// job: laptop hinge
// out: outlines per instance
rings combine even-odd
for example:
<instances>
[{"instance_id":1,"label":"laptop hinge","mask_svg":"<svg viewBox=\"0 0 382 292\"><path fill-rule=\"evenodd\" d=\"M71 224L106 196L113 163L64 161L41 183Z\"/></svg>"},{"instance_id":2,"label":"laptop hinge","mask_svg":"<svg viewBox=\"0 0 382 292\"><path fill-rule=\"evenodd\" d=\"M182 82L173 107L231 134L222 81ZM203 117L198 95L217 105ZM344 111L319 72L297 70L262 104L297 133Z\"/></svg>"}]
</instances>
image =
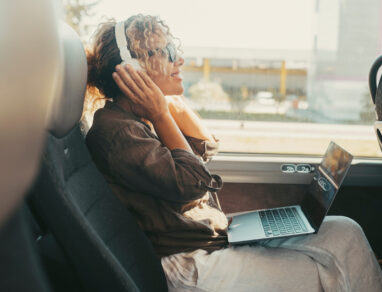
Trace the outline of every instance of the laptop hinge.
<instances>
[{"instance_id":1,"label":"laptop hinge","mask_svg":"<svg viewBox=\"0 0 382 292\"><path fill-rule=\"evenodd\" d=\"M316 226L316 225L312 219L311 219L310 215L306 211L302 204L300 204L300 206L304 214L312 228L316 231L314 232L317 233L319 226Z\"/></svg>"}]
</instances>

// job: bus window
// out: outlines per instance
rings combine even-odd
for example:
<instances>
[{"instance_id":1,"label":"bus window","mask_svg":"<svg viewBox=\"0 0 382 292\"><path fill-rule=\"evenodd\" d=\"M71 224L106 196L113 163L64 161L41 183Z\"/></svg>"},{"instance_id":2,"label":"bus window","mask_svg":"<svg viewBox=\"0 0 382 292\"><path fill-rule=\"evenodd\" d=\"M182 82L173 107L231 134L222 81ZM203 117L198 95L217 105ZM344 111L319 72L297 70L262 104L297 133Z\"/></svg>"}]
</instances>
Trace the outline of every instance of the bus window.
<instances>
[{"instance_id":1,"label":"bus window","mask_svg":"<svg viewBox=\"0 0 382 292\"><path fill-rule=\"evenodd\" d=\"M334 140L356 156L371 157L382 157L374 135L373 124L375 115L368 91L367 78L370 66L382 49L381 5L378 0L357 1L323 0L223 1L215 0L207 1L197 0L181 5L173 1L144 1L130 5L121 0L89 2L80 20L73 21L73 13L67 12L67 21L77 28L86 44L97 24L108 18L124 19L125 15L138 13L160 15L170 26L174 35L183 41L181 45L185 62L182 73L185 87L184 99L204 120L207 125L220 140L221 152L280 154L320 155L324 152L329 141ZM67 9L77 9L66 4Z\"/></svg>"}]
</instances>

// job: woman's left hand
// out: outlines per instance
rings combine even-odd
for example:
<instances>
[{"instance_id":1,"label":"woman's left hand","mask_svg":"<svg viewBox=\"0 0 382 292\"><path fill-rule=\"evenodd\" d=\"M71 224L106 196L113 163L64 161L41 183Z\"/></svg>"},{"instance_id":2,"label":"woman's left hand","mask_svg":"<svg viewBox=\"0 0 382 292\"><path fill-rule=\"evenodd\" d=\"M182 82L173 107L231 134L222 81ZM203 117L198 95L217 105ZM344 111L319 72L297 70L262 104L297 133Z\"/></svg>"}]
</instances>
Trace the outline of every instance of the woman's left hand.
<instances>
[{"instance_id":1,"label":"woman's left hand","mask_svg":"<svg viewBox=\"0 0 382 292\"><path fill-rule=\"evenodd\" d=\"M198 115L187 105L182 96L166 96L169 111L172 116L177 124L184 135L191 137L197 138L203 140L209 140L215 143L215 140L204 125Z\"/></svg>"},{"instance_id":2,"label":"woman's left hand","mask_svg":"<svg viewBox=\"0 0 382 292\"><path fill-rule=\"evenodd\" d=\"M177 112L177 114L181 113L185 111L187 107L186 103L184 102L182 97L180 96L166 96L166 100L168 105L169 110L173 117Z\"/></svg>"}]
</instances>

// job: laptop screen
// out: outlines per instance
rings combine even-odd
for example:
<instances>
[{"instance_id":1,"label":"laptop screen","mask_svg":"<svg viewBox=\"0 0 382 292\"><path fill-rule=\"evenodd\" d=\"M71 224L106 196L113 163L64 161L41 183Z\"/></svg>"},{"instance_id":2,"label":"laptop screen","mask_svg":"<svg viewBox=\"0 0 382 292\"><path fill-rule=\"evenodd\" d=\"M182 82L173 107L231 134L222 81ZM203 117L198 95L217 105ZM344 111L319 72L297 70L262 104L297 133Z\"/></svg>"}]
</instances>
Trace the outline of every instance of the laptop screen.
<instances>
[{"instance_id":1,"label":"laptop screen","mask_svg":"<svg viewBox=\"0 0 382 292\"><path fill-rule=\"evenodd\" d=\"M330 176L337 187L341 184L345 176L347 168L349 167L352 160L352 155L344 150L339 146L333 142L331 142L323 159L319 167L323 171Z\"/></svg>"},{"instance_id":2,"label":"laptop screen","mask_svg":"<svg viewBox=\"0 0 382 292\"><path fill-rule=\"evenodd\" d=\"M301 206L313 227L317 230L321 224L329 209L339 188L342 183L351 164L353 156L332 141L331 141L320 165L315 171L313 179L303 200Z\"/></svg>"}]
</instances>

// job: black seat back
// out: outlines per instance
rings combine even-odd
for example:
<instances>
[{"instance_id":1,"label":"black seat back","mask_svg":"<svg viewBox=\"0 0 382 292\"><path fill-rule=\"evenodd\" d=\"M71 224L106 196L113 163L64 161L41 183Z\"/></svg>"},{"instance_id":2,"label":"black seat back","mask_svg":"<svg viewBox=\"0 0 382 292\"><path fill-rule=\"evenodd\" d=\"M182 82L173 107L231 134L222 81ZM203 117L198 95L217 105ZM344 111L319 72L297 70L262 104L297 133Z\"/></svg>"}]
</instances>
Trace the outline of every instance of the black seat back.
<instances>
[{"instance_id":1,"label":"black seat back","mask_svg":"<svg viewBox=\"0 0 382 292\"><path fill-rule=\"evenodd\" d=\"M125 206L114 196L106 182L95 166L87 150L79 125L86 83L86 59L84 50L78 36L67 25L62 26L62 36L66 60L64 88L63 93L53 107L58 112L52 115L47 141L40 174L32 195L32 202L34 207L60 243L72 262L83 285L89 291L167 291L167 285L161 265L149 241Z\"/></svg>"}]
</instances>

